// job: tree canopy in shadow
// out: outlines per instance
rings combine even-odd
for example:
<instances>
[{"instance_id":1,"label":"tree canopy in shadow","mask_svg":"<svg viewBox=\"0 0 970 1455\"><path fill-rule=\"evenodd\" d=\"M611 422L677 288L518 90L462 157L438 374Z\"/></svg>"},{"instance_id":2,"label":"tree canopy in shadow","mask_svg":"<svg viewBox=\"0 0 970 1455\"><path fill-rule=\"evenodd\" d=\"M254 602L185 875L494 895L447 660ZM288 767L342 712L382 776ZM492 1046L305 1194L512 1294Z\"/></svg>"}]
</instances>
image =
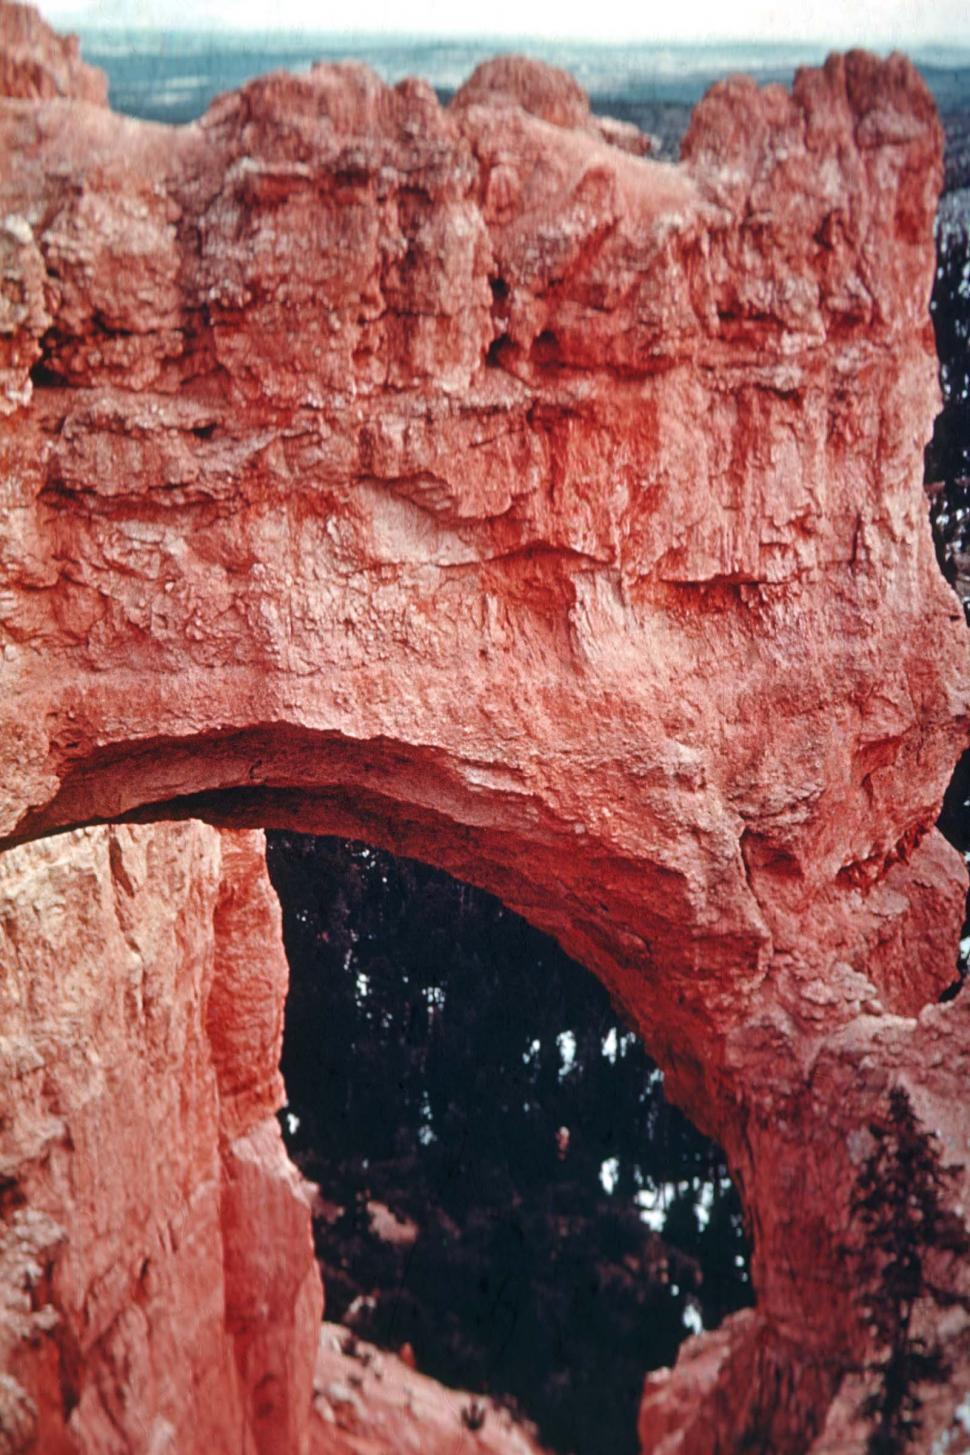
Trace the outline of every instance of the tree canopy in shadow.
<instances>
[{"instance_id":1,"label":"tree canopy in shadow","mask_svg":"<svg viewBox=\"0 0 970 1455\"><path fill-rule=\"evenodd\" d=\"M341 840L271 834L268 864L283 907L285 943L292 973L282 1062L289 1100L284 1125L291 1151L324 1198L315 1233L326 1285L328 1314L388 1348L410 1343L420 1369L446 1382L512 1400L556 1449L586 1455L636 1451L636 1412L645 1371L672 1361L689 1327L715 1326L725 1314L751 1301L739 1204L719 1151L664 1100L660 1074L594 977L497 900L426 866Z\"/></svg>"}]
</instances>

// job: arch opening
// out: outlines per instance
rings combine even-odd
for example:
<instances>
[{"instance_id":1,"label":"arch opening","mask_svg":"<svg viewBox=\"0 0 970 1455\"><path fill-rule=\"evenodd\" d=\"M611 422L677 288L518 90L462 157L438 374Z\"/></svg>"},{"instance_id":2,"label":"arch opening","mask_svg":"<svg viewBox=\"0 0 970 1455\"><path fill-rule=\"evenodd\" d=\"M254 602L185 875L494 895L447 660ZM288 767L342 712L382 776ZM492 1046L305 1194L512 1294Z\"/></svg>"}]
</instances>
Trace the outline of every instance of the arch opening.
<instances>
[{"instance_id":1,"label":"arch opening","mask_svg":"<svg viewBox=\"0 0 970 1455\"><path fill-rule=\"evenodd\" d=\"M442 871L350 840L270 833L266 861L282 906L284 942L291 971L281 1067L288 1094L281 1122L288 1148L303 1173L319 1188L314 1227L329 1319L382 1348L412 1352L421 1371L450 1385L505 1401L534 1424L547 1448L577 1455L637 1451L637 1411L647 1371L674 1363L681 1341L753 1302L741 1210L722 1153L664 1100L661 1074L595 977L498 900Z\"/></svg>"}]
</instances>

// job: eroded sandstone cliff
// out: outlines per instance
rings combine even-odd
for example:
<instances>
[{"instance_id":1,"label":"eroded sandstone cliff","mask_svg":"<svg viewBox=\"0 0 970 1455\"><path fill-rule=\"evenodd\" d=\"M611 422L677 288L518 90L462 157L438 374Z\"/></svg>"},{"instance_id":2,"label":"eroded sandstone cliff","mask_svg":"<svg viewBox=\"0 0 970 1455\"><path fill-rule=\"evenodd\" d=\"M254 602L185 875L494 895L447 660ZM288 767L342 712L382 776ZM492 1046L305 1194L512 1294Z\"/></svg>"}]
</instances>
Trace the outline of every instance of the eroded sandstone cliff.
<instances>
[{"instance_id":1,"label":"eroded sandstone cliff","mask_svg":"<svg viewBox=\"0 0 970 1455\"><path fill-rule=\"evenodd\" d=\"M59 36L45 24L33 6L5 1L0 18L0 96L28 99L68 98L104 106L107 101L107 85L103 73L81 61L79 45L75 36Z\"/></svg>"},{"instance_id":2,"label":"eroded sandstone cliff","mask_svg":"<svg viewBox=\"0 0 970 1455\"><path fill-rule=\"evenodd\" d=\"M300 1450L307 1435L321 1295L303 1189L284 1152L276 1121L281 1008L287 980L276 901L264 872L262 834L224 834L194 824L83 830L0 856L0 1084L4 1089L0 1133L0 1448L5 1452L256 1452Z\"/></svg>"},{"instance_id":3,"label":"eroded sandstone cliff","mask_svg":"<svg viewBox=\"0 0 970 1455\"><path fill-rule=\"evenodd\" d=\"M951 977L966 872L932 828L943 788L967 733L969 679L960 607L936 571L921 489L921 457L938 399L928 305L941 136L930 97L907 61L853 54L800 74L791 93L734 79L697 108L678 168L650 162L594 131L571 86L541 67L486 68L444 111L420 81L389 88L359 65L268 77L218 101L199 124L169 130L68 100L0 102L0 460L4 489L0 815L5 844L96 821L184 817L345 833L424 858L500 895L603 977L664 1067L671 1092L729 1154L752 1225L757 1306L647 1389L641 1431L645 1451L862 1449L856 1414L876 1348L854 1275L863 1238L853 1195L894 1086L903 1086L953 1176L946 1205L966 1221L968 1134L960 1080L969 1044L966 999L934 1004ZM924 1429L958 1449L970 1348L965 1260L927 1246L926 1278L946 1292L949 1377L935 1389ZM270 1354L232 1299L232 1257L263 1236L242 1151L231 1177L227 1302L239 1409ZM223 1048L242 1138L251 1094L231 1040ZM940 1306L923 1297L912 1329L939 1327Z\"/></svg>"}]
</instances>

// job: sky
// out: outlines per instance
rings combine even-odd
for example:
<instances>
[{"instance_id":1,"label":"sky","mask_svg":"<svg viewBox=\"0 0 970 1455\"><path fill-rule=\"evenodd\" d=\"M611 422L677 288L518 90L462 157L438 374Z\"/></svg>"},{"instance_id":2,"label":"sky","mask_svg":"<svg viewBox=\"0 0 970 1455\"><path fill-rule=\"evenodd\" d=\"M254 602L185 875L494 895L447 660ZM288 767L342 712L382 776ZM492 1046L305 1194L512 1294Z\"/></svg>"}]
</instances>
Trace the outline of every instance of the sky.
<instances>
[{"instance_id":1,"label":"sky","mask_svg":"<svg viewBox=\"0 0 970 1455\"><path fill-rule=\"evenodd\" d=\"M183 0L38 0L41 13L54 26L123 25L222 27L348 33L522 36L613 41L773 40L869 45L876 48L947 42L970 45L970 3L966 0L675 0L499 0L463 7L449 0L352 0L351 4L330 7L315 0L193 0L190 6Z\"/></svg>"}]
</instances>

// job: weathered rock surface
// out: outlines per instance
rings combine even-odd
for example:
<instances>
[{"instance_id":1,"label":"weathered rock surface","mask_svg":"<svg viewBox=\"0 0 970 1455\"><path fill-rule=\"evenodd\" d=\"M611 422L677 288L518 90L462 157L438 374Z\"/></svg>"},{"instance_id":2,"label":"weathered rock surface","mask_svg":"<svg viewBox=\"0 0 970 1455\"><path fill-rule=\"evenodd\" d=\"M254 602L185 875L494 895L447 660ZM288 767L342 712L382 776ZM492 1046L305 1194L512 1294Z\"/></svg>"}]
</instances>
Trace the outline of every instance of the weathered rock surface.
<instances>
[{"instance_id":1,"label":"weathered rock surface","mask_svg":"<svg viewBox=\"0 0 970 1455\"><path fill-rule=\"evenodd\" d=\"M922 449L939 399L927 303L941 139L931 100L909 64L855 53L798 76L792 94L735 80L715 88L695 113L678 168L646 161L591 134L573 87L545 71L503 67L472 80L446 112L419 81L388 89L359 65L268 77L220 100L200 122L175 131L66 101L0 103L2 461L0 829L7 844L93 821L188 816L349 834L432 861L500 895L604 978L665 1069L671 1093L728 1151L752 1224L758 1307L704 1365L710 1396L680 1440L685 1455L758 1441L782 1455L821 1440L839 1384L874 1352L851 1276L858 1138L900 1082L960 1170L947 1196L968 1208L959 1067L966 1046L964 1001L933 1005L951 977L966 871L932 828L944 785L966 736L970 688L960 607L936 571L921 488ZM964 1326L947 1338L954 1369L928 1416L928 1432L948 1429L970 1362ZM645 1450L671 1435L654 1390L641 1423ZM969 1271L942 1258L933 1275L963 1298Z\"/></svg>"},{"instance_id":2,"label":"weathered rock surface","mask_svg":"<svg viewBox=\"0 0 970 1455\"><path fill-rule=\"evenodd\" d=\"M309 1455L446 1455L543 1455L540 1447L529 1432L493 1401L458 1390L448 1389L412 1368L407 1362L354 1337L338 1325L324 1324L321 1329L314 1381L314 1402Z\"/></svg>"},{"instance_id":3,"label":"weathered rock surface","mask_svg":"<svg viewBox=\"0 0 970 1455\"><path fill-rule=\"evenodd\" d=\"M103 73L81 61L78 40L73 36L59 36L46 25L32 6L5 1L0 10L0 96L29 99L69 98L102 106L107 105L107 84Z\"/></svg>"},{"instance_id":4,"label":"weathered rock surface","mask_svg":"<svg viewBox=\"0 0 970 1455\"><path fill-rule=\"evenodd\" d=\"M592 114L588 96L568 72L535 63L521 56L502 55L480 65L454 97L453 108L460 111L480 104L518 109L560 128L585 131L593 138L617 146L636 156L646 156L659 149L658 139L643 133L634 124Z\"/></svg>"},{"instance_id":5,"label":"weathered rock surface","mask_svg":"<svg viewBox=\"0 0 970 1455\"><path fill-rule=\"evenodd\" d=\"M263 870L262 834L220 834L200 824L87 829L0 855L0 1074L0 1449L6 1452L148 1452L163 1455L208 1451L236 1455L298 1455L308 1438L313 1371L322 1302L306 1197L287 1159L273 1113L279 1101L279 1011L287 980L276 902Z\"/></svg>"}]
</instances>

